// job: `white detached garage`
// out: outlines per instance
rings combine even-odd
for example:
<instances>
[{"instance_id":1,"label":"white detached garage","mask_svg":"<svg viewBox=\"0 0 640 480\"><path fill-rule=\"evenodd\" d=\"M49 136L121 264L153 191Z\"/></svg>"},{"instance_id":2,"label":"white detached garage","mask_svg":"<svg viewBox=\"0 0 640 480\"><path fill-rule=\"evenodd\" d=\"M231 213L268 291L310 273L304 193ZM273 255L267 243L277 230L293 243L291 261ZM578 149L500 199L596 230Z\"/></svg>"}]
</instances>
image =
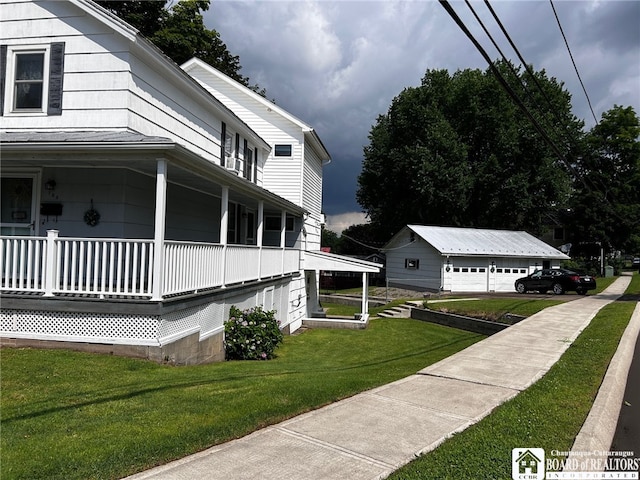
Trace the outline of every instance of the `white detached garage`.
<instances>
[{"instance_id":1,"label":"white detached garage","mask_svg":"<svg viewBox=\"0 0 640 480\"><path fill-rule=\"evenodd\" d=\"M546 243L523 231L408 225L393 237L384 248L387 260L387 281L389 286L406 287L420 290L462 292L513 292L515 280L541 268L558 268L562 260L569 260L568 256Z\"/></svg>"}]
</instances>

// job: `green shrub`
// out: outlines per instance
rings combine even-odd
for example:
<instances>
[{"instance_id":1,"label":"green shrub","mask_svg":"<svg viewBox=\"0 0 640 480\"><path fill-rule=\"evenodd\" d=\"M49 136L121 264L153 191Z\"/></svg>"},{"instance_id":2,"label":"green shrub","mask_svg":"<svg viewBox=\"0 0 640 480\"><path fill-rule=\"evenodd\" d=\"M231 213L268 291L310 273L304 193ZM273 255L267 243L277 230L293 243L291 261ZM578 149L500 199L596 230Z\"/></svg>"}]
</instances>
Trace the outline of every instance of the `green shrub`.
<instances>
[{"instance_id":1,"label":"green shrub","mask_svg":"<svg viewBox=\"0 0 640 480\"><path fill-rule=\"evenodd\" d=\"M265 360L273 358L275 350L283 340L283 335L279 328L280 322L275 319L275 311L265 311L259 306L242 311L233 305L230 310L230 318L225 323L225 352L227 360Z\"/></svg>"}]
</instances>

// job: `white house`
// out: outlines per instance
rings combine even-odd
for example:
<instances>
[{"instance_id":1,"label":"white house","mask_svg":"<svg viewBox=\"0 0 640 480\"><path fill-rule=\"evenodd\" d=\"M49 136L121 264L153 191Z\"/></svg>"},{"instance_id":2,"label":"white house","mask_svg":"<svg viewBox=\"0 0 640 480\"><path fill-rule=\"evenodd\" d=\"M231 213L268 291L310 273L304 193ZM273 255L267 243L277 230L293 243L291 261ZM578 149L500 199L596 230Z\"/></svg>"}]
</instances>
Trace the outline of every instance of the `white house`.
<instances>
[{"instance_id":1,"label":"white house","mask_svg":"<svg viewBox=\"0 0 640 480\"><path fill-rule=\"evenodd\" d=\"M0 240L1 289L0 340L5 345L41 344L98 350L182 363L195 363L223 359L223 323L232 304L242 309L257 305L276 310L284 331L294 331L317 310L317 272L328 265L362 273L363 278L379 269L375 264L320 253L322 168L331 158L313 129L275 105L196 59L180 68L124 22L89 0L41 1L1 1L0 6L0 101L2 154ZM363 297L363 318L368 307Z\"/></svg>"},{"instance_id":2,"label":"white house","mask_svg":"<svg viewBox=\"0 0 640 480\"><path fill-rule=\"evenodd\" d=\"M513 292L515 280L531 273L536 269L560 267L560 261L570 259L565 254L523 231L513 231L413 225L408 225L395 235L384 248L386 255L387 282L393 286L403 286L421 290L459 292Z\"/></svg>"}]
</instances>

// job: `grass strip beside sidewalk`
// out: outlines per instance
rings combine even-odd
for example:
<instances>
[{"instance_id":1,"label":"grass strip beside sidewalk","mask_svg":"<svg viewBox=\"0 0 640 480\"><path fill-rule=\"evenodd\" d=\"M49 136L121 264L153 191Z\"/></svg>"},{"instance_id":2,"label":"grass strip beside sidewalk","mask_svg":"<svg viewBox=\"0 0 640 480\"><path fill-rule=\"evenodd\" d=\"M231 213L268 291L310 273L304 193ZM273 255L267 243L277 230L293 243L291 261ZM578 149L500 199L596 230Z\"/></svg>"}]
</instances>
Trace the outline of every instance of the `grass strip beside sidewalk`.
<instances>
[{"instance_id":1,"label":"grass strip beside sidewalk","mask_svg":"<svg viewBox=\"0 0 640 480\"><path fill-rule=\"evenodd\" d=\"M516 397L502 405L484 419L448 440L436 449L413 461L390 476L389 480L462 479L511 479L511 452L514 447L544 448L548 452L552 450L569 451L591 408L607 368L636 305L636 301L617 301L604 307L558 361L542 379ZM627 293L638 293L640 289L640 276L635 275Z\"/></svg>"}]
</instances>

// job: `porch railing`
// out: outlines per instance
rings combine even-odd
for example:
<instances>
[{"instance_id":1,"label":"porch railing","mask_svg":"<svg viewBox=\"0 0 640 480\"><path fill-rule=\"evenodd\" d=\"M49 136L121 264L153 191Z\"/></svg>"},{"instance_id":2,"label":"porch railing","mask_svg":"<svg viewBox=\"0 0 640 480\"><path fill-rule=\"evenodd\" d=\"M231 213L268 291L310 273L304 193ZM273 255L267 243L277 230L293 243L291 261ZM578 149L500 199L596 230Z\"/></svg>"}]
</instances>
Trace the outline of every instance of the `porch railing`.
<instances>
[{"instance_id":1,"label":"porch railing","mask_svg":"<svg viewBox=\"0 0 640 480\"><path fill-rule=\"evenodd\" d=\"M44 294L45 296L62 295L86 295L104 297L125 297L152 298L154 282L154 244L152 240L67 238L58 237L56 231L49 231L47 237L0 237L1 282L0 287L2 291ZM162 297L183 294L292 273L299 270L299 250L266 247L211 244L207 243L164 241L161 275L162 283Z\"/></svg>"},{"instance_id":2,"label":"porch railing","mask_svg":"<svg viewBox=\"0 0 640 480\"><path fill-rule=\"evenodd\" d=\"M46 259L46 239L31 237L2 237L0 244L0 254L2 265L2 289L6 291L21 291L44 292L46 288L44 284Z\"/></svg>"}]
</instances>

